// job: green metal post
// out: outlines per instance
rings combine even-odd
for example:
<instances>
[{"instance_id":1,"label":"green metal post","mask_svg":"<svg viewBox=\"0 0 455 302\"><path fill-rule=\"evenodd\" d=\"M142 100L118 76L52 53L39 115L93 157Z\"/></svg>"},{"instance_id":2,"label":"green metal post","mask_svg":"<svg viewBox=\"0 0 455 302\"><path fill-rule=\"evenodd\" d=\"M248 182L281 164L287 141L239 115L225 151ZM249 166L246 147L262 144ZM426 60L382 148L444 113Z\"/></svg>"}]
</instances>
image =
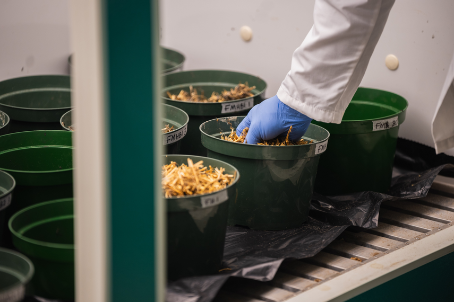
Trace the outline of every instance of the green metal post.
<instances>
[{"instance_id":1,"label":"green metal post","mask_svg":"<svg viewBox=\"0 0 455 302\"><path fill-rule=\"evenodd\" d=\"M108 132L108 152L110 171L108 178L108 186L110 190L110 266L110 301L163 301L160 286L164 285L164 274L159 270L163 259L159 260L162 245L158 244L163 236L164 228L158 228L161 217L162 202L160 189L160 159L162 143L159 131L161 104L157 101L160 88L159 83L160 73L158 35L158 1L148 0L123 1L104 1L105 53L107 106L106 111L106 120Z\"/></svg>"}]
</instances>

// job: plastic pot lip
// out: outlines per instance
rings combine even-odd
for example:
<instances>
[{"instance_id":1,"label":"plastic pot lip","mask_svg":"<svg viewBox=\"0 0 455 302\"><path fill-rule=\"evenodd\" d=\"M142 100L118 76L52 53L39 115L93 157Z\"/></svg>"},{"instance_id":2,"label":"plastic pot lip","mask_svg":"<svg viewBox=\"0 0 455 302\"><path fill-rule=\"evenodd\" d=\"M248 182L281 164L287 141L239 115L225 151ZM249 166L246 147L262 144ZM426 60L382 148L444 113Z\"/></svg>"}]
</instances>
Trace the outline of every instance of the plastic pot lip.
<instances>
[{"instance_id":1,"label":"plastic pot lip","mask_svg":"<svg viewBox=\"0 0 455 302\"><path fill-rule=\"evenodd\" d=\"M243 142L244 145L248 145L249 147L266 148L272 148L270 149L279 148L281 149L286 148L301 148L304 146L310 146L321 143L328 140L330 137L330 132L324 128L318 125L313 124L313 126L315 126L324 130L327 132L327 136L325 139L317 141L303 145L278 146L260 145L244 144ZM223 140L206 133L202 130L202 126L206 123L211 121L220 119L221 118L216 118L207 121L199 126L199 129L202 134L206 136L221 142L224 143L239 145L239 143ZM247 116L231 116L228 118L244 118Z\"/></svg>"},{"instance_id":2,"label":"plastic pot lip","mask_svg":"<svg viewBox=\"0 0 455 302\"><path fill-rule=\"evenodd\" d=\"M31 130L29 131L24 131L11 133L0 136L0 138L3 137L9 136L18 135L29 133L42 133L46 132L55 133L53 132L62 133L68 133L67 131L61 130ZM70 147L71 146L65 145L61 145L64 146ZM45 146L49 146L47 145L42 145ZM35 145L38 146L40 145Z\"/></svg>"},{"instance_id":3,"label":"plastic pot lip","mask_svg":"<svg viewBox=\"0 0 455 302\"><path fill-rule=\"evenodd\" d=\"M13 176L8 173L3 169L1 171L0 169L0 174L4 174L8 176L13 180L13 184L9 190L6 191L8 192L1 194L0 195L0 200L3 196L4 197L12 193L15 188L16 184L16 181Z\"/></svg>"},{"instance_id":4,"label":"plastic pot lip","mask_svg":"<svg viewBox=\"0 0 455 302\"><path fill-rule=\"evenodd\" d=\"M184 62L183 62L171 68L165 69L162 70L162 75L167 75L165 74L171 73L176 70L177 70L183 66Z\"/></svg>"},{"instance_id":5,"label":"plastic pot lip","mask_svg":"<svg viewBox=\"0 0 455 302\"><path fill-rule=\"evenodd\" d=\"M2 81L0 81L0 83L10 81L19 79L32 78L52 77L57 78L66 78L70 79L71 77L70 75L56 74L39 74L37 75L19 76L20 77L9 78Z\"/></svg>"},{"instance_id":6,"label":"plastic pot lip","mask_svg":"<svg viewBox=\"0 0 455 302\"><path fill-rule=\"evenodd\" d=\"M63 122L63 118L68 114L72 114L72 110L74 109L72 109L68 111L63 114L60 119L60 124L64 129L68 131L73 131L68 128L69 127L64 126Z\"/></svg>"},{"instance_id":7,"label":"plastic pot lip","mask_svg":"<svg viewBox=\"0 0 455 302\"><path fill-rule=\"evenodd\" d=\"M0 247L0 253L8 253L14 255L19 258L25 262L29 265L29 271L25 276L24 274L24 279L20 281L20 284L25 284L29 282L33 276L35 271L34 266L32 262L29 258L22 254L13 250L5 248ZM14 285L8 288L7 289L7 290L11 289L17 286L18 285Z\"/></svg>"},{"instance_id":8,"label":"plastic pot lip","mask_svg":"<svg viewBox=\"0 0 455 302\"><path fill-rule=\"evenodd\" d=\"M23 107L19 107L5 104L1 103L1 96L0 99L0 106L2 106L14 109L24 110L43 111L53 111L64 110L68 110L72 108L71 106L69 107L48 108L41 108Z\"/></svg>"},{"instance_id":9,"label":"plastic pot lip","mask_svg":"<svg viewBox=\"0 0 455 302\"><path fill-rule=\"evenodd\" d=\"M342 120L341 123L347 123L364 122L373 121L385 119L391 118L396 116L407 110L408 106L408 103L405 108L402 110L396 113L379 117L377 118L370 119L354 120ZM366 101L361 101L364 102L368 102ZM354 102L357 100L353 100ZM369 102L367 103L371 103L373 102Z\"/></svg>"},{"instance_id":10,"label":"plastic pot lip","mask_svg":"<svg viewBox=\"0 0 455 302\"><path fill-rule=\"evenodd\" d=\"M342 120L341 123L348 123L363 122L379 120L391 118L396 116L407 110L409 103L405 98L397 94L387 91L379 89L372 88L366 87L358 87L361 89L367 89L369 90L381 92L393 94L403 99L406 103L405 107L398 112L392 114L379 117L370 119L352 120ZM375 104L374 102L363 100L359 100L353 99L354 102L358 101Z\"/></svg>"},{"instance_id":11,"label":"plastic pot lip","mask_svg":"<svg viewBox=\"0 0 455 302\"><path fill-rule=\"evenodd\" d=\"M0 170L8 172L16 173L31 174L45 174L52 173L65 172L72 171L74 167L56 170L34 171L21 170L9 169L0 167ZM39 146L31 146L16 148L10 149L3 151L0 152L0 155L10 152L19 151L17 150L32 149L38 147L48 148L51 147L55 147L63 149L73 149L73 147L71 146L59 145L51 145L47 146L43 145L42 146L38 145Z\"/></svg>"},{"instance_id":12,"label":"plastic pot lip","mask_svg":"<svg viewBox=\"0 0 455 302\"><path fill-rule=\"evenodd\" d=\"M186 58L183 54L176 50L171 48L161 46L164 52L165 50L169 51L174 52L176 53L182 57L182 61L178 63L174 66L170 68L162 70L163 74L166 74L178 69L183 66L184 62L185 62Z\"/></svg>"},{"instance_id":13,"label":"plastic pot lip","mask_svg":"<svg viewBox=\"0 0 455 302\"><path fill-rule=\"evenodd\" d=\"M207 157L199 156L187 155L177 154L174 154L170 155L163 155L163 159L169 156L172 156L196 158L204 161L204 159L208 159L217 161L229 166L235 170L236 176L233 182L228 186L220 190L213 192L205 194L187 195L176 197L165 198L163 195L163 198L167 201L174 201L183 199L188 198L198 198L204 196L208 196L228 189L237 184L237 183L240 178L240 173L237 168L230 164L226 162L216 159Z\"/></svg>"},{"instance_id":14,"label":"plastic pot lip","mask_svg":"<svg viewBox=\"0 0 455 302\"><path fill-rule=\"evenodd\" d=\"M7 124L9 124L11 120L9 116L9 115L2 111L0 111L0 114L4 115L6 118L6 123L4 125L0 125L0 129L2 129L7 126L9 125Z\"/></svg>"},{"instance_id":15,"label":"plastic pot lip","mask_svg":"<svg viewBox=\"0 0 455 302\"><path fill-rule=\"evenodd\" d=\"M10 93L2 94L0 96L0 106L3 106L9 108L23 110L43 111L47 111L66 110L71 109L71 106L60 107L54 108L39 108L25 107L21 107L5 104L2 103L2 99L6 96L7 96L15 92L8 92ZM34 78L50 77L57 78L66 78L70 79L70 75L62 75L51 74L47 75L39 75L27 76L11 78L0 82L0 84L5 82L17 80L19 79ZM60 89L65 89L71 92L71 87L66 88L64 87L44 87L42 88L49 89L57 88ZM41 89L36 87L34 88L30 88L25 90L32 91L36 89Z\"/></svg>"},{"instance_id":16,"label":"plastic pot lip","mask_svg":"<svg viewBox=\"0 0 455 302\"><path fill-rule=\"evenodd\" d=\"M228 70L209 69L205 69L199 70L200 69L196 70L192 70L180 71L179 73L203 72L210 72L231 73L241 73L249 76L253 76L258 78L262 80L264 82L265 86L260 92L253 95L253 96L240 99L222 102L211 103L193 102L187 101L173 100L165 96L162 96L162 99L169 102L182 103L194 104L201 105L208 105L219 104L232 103L247 100L245 99L253 98L257 97L261 95L266 91L267 87L267 83L261 78L257 76L251 74L240 72ZM168 87L164 87L161 92L167 92L169 87ZM162 76L165 77L170 75L166 74ZM205 82L200 82L203 83Z\"/></svg>"},{"instance_id":17,"label":"plastic pot lip","mask_svg":"<svg viewBox=\"0 0 455 302\"><path fill-rule=\"evenodd\" d=\"M12 234L19 239L30 244L36 245L44 247L51 248L66 250L74 250L74 244L61 244L48 242L32 239L26 236L19 234L12 226L13 221L19 216L23 213L35 208L55 203L66 202L70 201L73 202L74 198L65 198L63 199L53 200L36 204L25 208L17 212L9 219L8 223L8 227Z\"/></svg>"},{"instance_id":18,"label":"plastic pot lip","mask_svg":"<svg viewBox=\"0 0 455 302\"><path fill-rule=\"evenodd\" d=\"M164 136L164 135L168 135L170 134L178 131L185 127L189 122L189 115L183 110L177 107L171 105L165 104L161 104L163 105L170 108L174 109L181 112L182 113L184 113L186 117L186 122L180 127L172 131L165 133L161 134Z\"/></svg>"}]
</instances>

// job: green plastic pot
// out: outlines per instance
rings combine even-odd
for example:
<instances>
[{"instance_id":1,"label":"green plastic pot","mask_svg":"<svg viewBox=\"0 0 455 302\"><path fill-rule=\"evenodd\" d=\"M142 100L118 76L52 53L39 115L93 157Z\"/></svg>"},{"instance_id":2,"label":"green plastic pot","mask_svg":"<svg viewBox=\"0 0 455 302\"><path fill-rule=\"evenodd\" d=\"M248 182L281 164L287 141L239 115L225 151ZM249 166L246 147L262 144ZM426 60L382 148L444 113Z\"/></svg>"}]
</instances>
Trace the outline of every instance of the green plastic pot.
<instances>
[{"instance_id":1,"label":"green plastic pot","mask_svg":"<svg viewBox=\"0 0 455 302\"><path fill-rule=\"evenodd\" d=\"M68 131L72 131L74 130L70 130L69 127L73 127L72 120L72 110L69 110L69 111L62 115L62 116L60 119L60 124L63 129Z\"/></svg>"},{"instance_id":2,"label":"green plastic pot","mask_svg":"<svg viewBox=\"0 0 455 302\"><path fill-rule=\"evenodd\" d=\"M182 141L187 133L188 124L189 120L189 116L182 110L176 107L164 104L163 107L163 111L164 115L163 120L163 128L165 125L174 126L175 130L163 134L163 144L165 147L165 154L176 154L180 153L181 145Z\"/></svg>"},{"instance_id":3,"label":"green plastic pot","mask_svg":"<svg viewBox=\"0 0 455 302\"><path fill-rule=\"evenodd\" d=\"M0 246L3 246L5 244L3 239L7 223L7 219L6 210L10 205L12 200L12 194L15 187L16 183L14 179L11 175L4 171L0 170Z\"/></svg>"},{"instance_id":4,"label":"green plastic pot","mask_svg":"<svg viewBox=\"0 0 455 302\"><path fill-rule=\"evenodd\" d=\"M315 125L311 125L303 138L314 141L310 144L295 146L265 146L235 143L219 139L221 134L225 135L231 133L231 125L235 130L245 116L238 117L218 118L203 123L200 127L202 143L208 150L208 156L228 163L234 166L239 170L242 177L238 184L239 195L237 202L230 204L228 225L239 225L258 230L280 230L298 227L307 220L309 207L320 156L326 149L329 136L329 132L323 128Z\"/></svg>"},{"instance_id":5,"label":"green plastic pot","mask_svg":"<svg viewBox=\"0 0 455 302\"><path fill-rule=\"evenodd\" d=\"M390 92L367 88L359 88L355 94L343 117L341 124L330 124L313 121L313 123L325 128L331 133L330 148L322 155L316 180L315 191L324 195L338 195L364 191L387 192L390 186L397 139L400 125L404 122L408 103L403 97Z\"/></svg>"},{"instance_id":6,"label":"green plastic pot","mask_svg":"<svg viewBox=\"0 0 455 302\"><path fill-rule=\"evenodd\" d=\"M164 76L164 85L163 98L165 103L179 108L185 111L190 117L187 134L182 141L181 153L202 156L207 156L207 151L201 143L200 138L199 126L208 120L216 117L231 116L235 116L241 113L245 114L255 105L260 103L264 98L267 85L265 81L256 76L237 72L217 70L195 70L193 71L188 71L172 73ZM219 92L233 88L239 84L246 82L251 86L256 86L256 89L252 90L254 97L219 103L201 103L178 101L172 100L166 96L168 91L174 94L178 94L182 90L189 91L190 84L200 92L201 88L206 96L210 96L214 91Z\"/></svg>"},{"instance_id":7,"label":"green plastic pot","mask_svg":"<svg viewBox=\"0 0 455 302\"><path fill-rule=\"evenodd\" d=\"M0 135L8 134L10 130L10 120L9 116L5 113L1 111L0 112Z\"/></svg>"},{"instance_id":8,"label":"green plastic pot","mask_svg":"<svg viewBox=\"0 0 455 302\"><path fill-rule=\"evenodd\" d=\"M10 215L15 212L30 205L45 201L54 199L72 197L73 193L72 185L73 181L72 174L73 170L72 165L72 133L67 131L47 130L49 131L33 131L16 133L0 136L0 170L6 171L13 176L16 182L16 186L14 194L14 201L7 210Z\"/></svg>"},{"instance_id":9,"label":"green plastic pot","mask_svg":"<svg viewBox=\"0 0 455 302\"><path fill-rule=\"evenodd\" d=\"M184 55L174 50L162 47L162 55L163 73L166 74L178 71L182 71L183 70L183 66L185 59Z\"/></svg>"},{"instance_id":10,"label":"green plastic pot","mask_svg":"<svg viewBox=\"0 0 455 302\"><path fill-rule=\"evenodd\" d=\"M189 118L187 114L182 110L176 107L164 104L163 113L163 126L169 124L169 126L174 126L175 130L163 134L163 144L165 147L165 154L176 154L180 153L181 139L186 135ZM73 126L72 121L72 109L63 115L60 120L61 127L67 131L71 131L68 127Z\"/></svg>"},{"instance_id":11,"label":"green plastic pot","mask_svg":"<svg viewBox=\"0 0 455 302\"><path fill-rule=\"evenodd\" d=\"M30 76L10 79L0 82L0 109L10 116L11 122L10 133L35 130L55 130L60 129L59 120L63 113L71 109L71 100L70 77L62 75L44 75L42 76Z\"/></svg>"},{"instance_id":12,"label":"green plastic pot","mask_svg":"<svg viewBox=\"0 0 455 302\"><path fill-rule=\"evenodd\" d=\"M214 274L218 273L222 262L227 224L229 204L236 203L237 193L236 186L240 176L238 171L234 166L218 160L204 157L181 155L167 155L163 157L166 165L173 161L179 165L183 163L187 164L188 157L195 163L201 160L206 167L210 165L215 168L225 168L225 173L235 175L234 182L224 189L210 194L169 198L165 198L167 209L167 259L168 279L173 280L190 276Z\"/></svg>"},{"instance_id":13,"label":"green plastic pot","mask_svg":"<svg viewBox=\"0 0 455 302\"><path fill-rule=\"evenodd\" d=\"M13 236L13 244L19 251L27 256L33 262L35 269L35 274L31 281L31 287L30 291L37 296L49 299L66 299L70 300L74 299L74 253L73 198L43 202L26 208L13 215L9 221L9 228Z\"/></svg>"},{"instance_id":14,"label":"green plastic pot","mask_svg":"<svg viewBox=\"0 0 455 302\"><path fill-rule=\"evenodd\" d=\"M34 273L34 267L31 261L27 257L9 249L0 248L0 302L21 302L25 295L25 287L32 277Z\"/></svg>"}]
</instances>

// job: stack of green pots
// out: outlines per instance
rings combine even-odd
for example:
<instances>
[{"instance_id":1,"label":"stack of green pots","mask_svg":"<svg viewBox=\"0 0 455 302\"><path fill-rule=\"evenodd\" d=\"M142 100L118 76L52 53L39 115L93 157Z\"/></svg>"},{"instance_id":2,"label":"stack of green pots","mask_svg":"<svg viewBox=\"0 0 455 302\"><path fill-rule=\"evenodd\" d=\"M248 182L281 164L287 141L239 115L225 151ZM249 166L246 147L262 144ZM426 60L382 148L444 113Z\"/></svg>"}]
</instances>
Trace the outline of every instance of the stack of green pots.
<instances>
[{"instance_id":1,"label":"stack of green pots","mask_svg":"<svg viewBox=\"0 0 455 302\"><path fill-rule=\"evenodd\" d=\"M60 129L59 120L62 115L71 108L71 100L70 77L61 75L44 75L42 76L30 76L10 79L0 82L0 109L8 115L10 119L10 133L35 130L56 130Z\"/></svg>"}]
</instances>

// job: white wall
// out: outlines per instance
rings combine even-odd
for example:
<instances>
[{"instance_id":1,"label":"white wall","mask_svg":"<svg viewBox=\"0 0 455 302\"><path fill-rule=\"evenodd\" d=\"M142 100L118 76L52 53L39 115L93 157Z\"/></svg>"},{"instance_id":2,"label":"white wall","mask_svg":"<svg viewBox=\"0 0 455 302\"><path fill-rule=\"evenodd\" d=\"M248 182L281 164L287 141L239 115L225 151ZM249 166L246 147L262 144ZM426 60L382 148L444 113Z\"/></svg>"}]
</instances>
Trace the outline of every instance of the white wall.
<instances>
[{"instance_id":1,"label":"white wall","mask_svg":"<svg viewBox=\"0 0 455 302\"><path fill-rule=\"evenodd\" d=\"M0 0L0 81L5 79L29 75L46 74L68 74L68 57L70 53L69 16L69 0Z\"/></svg>"},{"instance_id":2,"label":"white wall","mask_svg":"<svg viewBox=\"0 0 455 302\"><path fill-rule=\"evenodd\" d=\"M237 70L255 74L265 79L269 86L266 95L273 96L290 67L292 51L301 43L311 26L314 1L310 0L250 0L246 1L238 0L161 0L162 45L182 51L187 59L184 69L200 69L204 68ZM453 51L453 0L396 0L387 25L373 55L362 85L391 91L404 96L410 103L406 122L400 127L400 136L433 146L430 127L435 108ZM67 59L71 52L69 30L69 0L1 0L0 5L0 80L19 76L39 74L69 74ZM400 59L400 67L395 71L388 70L384 64L385 56L390 53L394 54ZM253 39L248 43L240 39L239 30L242 25L249 25L253 31Z\"/></svg>"},{"instance_id":3,"label":"white wall","mask_svg":"<svg viewBox=\"0 0 455 302\"><path fill-rule=\"evenodd\" d=\"M273 96L290 67L292 53L302 41L311 27L314 1L242 0L221 1L207 0L163 0L161 9L162 45L182 51L187 59L184 69L225 69L242 71L257 75L265 79L268 84L267 96ZM396 0L384 32L373 55L361 86L390 90L403 96L410 102L406 121L400 128L400 136L432 146L431 123L437 102L453 53L454 38L453 25L454 4L452 0ZM387 54L395 54L401 63L397 71L390 71L385 67L384 60ZM250 26L253 31L253 39L249 42L245 42L240 38L239 28L244 25Z\"/></svg>"}]
</instances>

